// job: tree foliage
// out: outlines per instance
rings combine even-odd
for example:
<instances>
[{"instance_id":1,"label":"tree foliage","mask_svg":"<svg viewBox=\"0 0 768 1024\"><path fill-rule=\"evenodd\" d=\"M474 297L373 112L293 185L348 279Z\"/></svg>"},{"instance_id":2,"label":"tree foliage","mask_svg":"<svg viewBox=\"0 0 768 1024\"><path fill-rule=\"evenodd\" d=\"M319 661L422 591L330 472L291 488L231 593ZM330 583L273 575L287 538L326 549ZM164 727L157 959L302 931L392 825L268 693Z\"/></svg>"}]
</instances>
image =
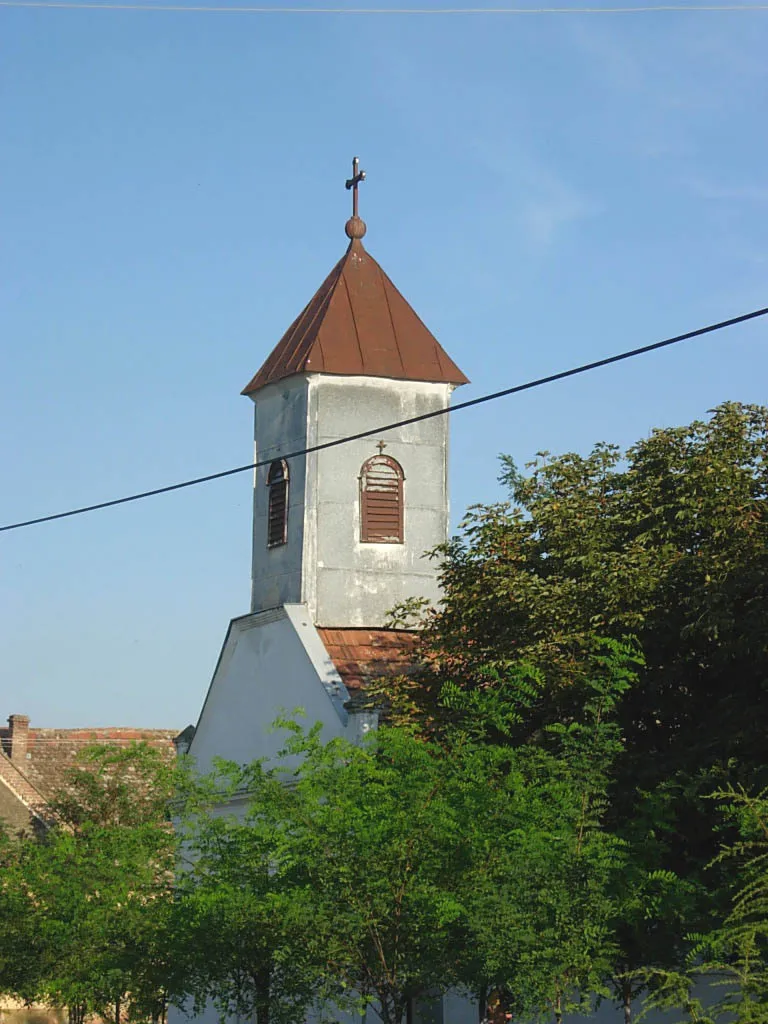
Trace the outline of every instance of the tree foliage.
<instances>
[{"instance_id":1,"label":"tree foliage","mask_svg":"<svg viewBox=\"0 0 768 1024\"><path fill-rule=\"evenodd\" d=\"M646 966L679 963L686 957L686 931L711 928L723 912L729 865L721 861L707 874L704 868L717 853L719 820L708 794L730 784L755 792L768 783L764 717L756 713L768 697L768 408L728 403L716 408L710 418L684 427L656 430L622 454L614 445L598 444L588 456L540 454L524 476L505 458L503 476L510 489L510 502L470 509L459 536L437 553L445 599L437 609L404 608L399 613L421 613L421 671L371 693L372 702L387 702L394 721L416 722L428 732L445 730L453 712L445 693L487 694L525 666L529 677L546 678L547 686L531 690L513 731L514 742L539 742L551 721L568 721L578 706L585 681L593 675L594 639L634 637L644 657L637 684L628 691L617 710L624 751L611 784L608 822L632 852L617 900L620 906L615 994L626 1003L637 990Z\"/></svg>"},{"instance_id":2,"label":"tree foliage","mask_svg":"<svg viewBox=\"0 0 768 1024\"><path fill-rule=\"evenodd\" d=\"M403 727L382 728L359 747L338 739L321 743L317 726L306 733L292 720L281 723L290 733L280 764L221 765L213 785L229 802L228 813L192 815L185 834L186 867L177 911L185 923L189 962L184 973L197 1006L211 999L222 1013L256 1014L260 1023L294 1020L308 1009L373 1006L384 1024L400 1024L409 1003L428 1001L456 986L482 999L494 987L508 1004L529 1017L555 1018L584 1004L601 988L613 953L614 880L623 865L623 844L603 828L607 785L615 758L622 755L614 709L631 681L632 653L623 645L606 643L595 657L602 670L585 688L585 701L574 719L549 725L545 745L513 744L493 739L523 712L515 685L489 694L487 708L477 694L462 708L466 694L454 694L454 728L439 740L426 739ZM541 685L528 679L522 689Z\"/></svg>"},{"instance_id":3,"label":"tree foliage","mask_svg":"<svg viewBox=\"0 0 768 1024\"><path fill-rule=\"evenodd\" d=\"M168 820L168 800L173 791L172 772L163 756L143 744L119 750L101 746L83 752L52 804L59 817L42 836L6 843L3 851L4 869L0 892L5 920L0 932L0 989L23 999L68 1008L71 1021L78 1022L91 1013L116 1024L126 1020L159 1020L165 1013L165 990L172 972L168 928L175 864L175 839Z\"/></svg>"},{"instance_id":4,"label":"tree foliage","mask_svg":"<svg viewBox=\"0 0 768 1024\"><path fill-rule=\"evenodd\" d=\"M705 940L711 954L704 958L708 973L724 974L729 989L718 1008L725 1017L735 1014L739 1021L761 1024L768 1022L768 789L752 796L743 790L731 787L716 794L724 814L736 823L739 838L722 850L717 860L735 862L736 868L728 914L721 928Z\"/></svg>"},{"instance_id":5,"label":"tree foliage","mask_svg":"<svg viewBox=\"0 0 768 1024\"><path fill-rule=\"evenodd\" d=\"M638 685L621 705L621 722L627 746L626 771L651 784L676 772L736 759L751 771L763 769L762 725L751 712L765 693L768 646L768 409L731 403L719 407L708 421L656 431L622 455L615 446L600 444L587 456L542 454L525 477L505 458L503 477L512 490L510 503L472 508L463 524L461 535L439 552L444 601L425 618L423 634L425 670L403 694L394 712L433 714L446 679L465 689L486 688L490 670L503 672L510 663L526 660L559 684L549 696L552 702L532 711L521 727L529 731L568 698L573 680L584 670L593 636L637 637L646 662Z\"/></svg>"},{"instance_id":6,"label":"tree foliage","mask_svg":"<svg viewBox=\"0 0 768 1024\"><path fill-rule=\"evenodd\" d=\"M190 948L204 951L193 967L197 1002L212 998L220 1010L257 1014L259 1021L292 1021L311 1005L353 1007L375 1000L385 1024L399 1024L408 1000L456 978L457 961L465 947L451 880L466 858L459 823L445 793L445 780L432 750L403 732L383 732L370 747L358 748L338 739L321 744L316 728L306 734L293 723L284 723L291 733L284 755L295 768L221 765L233 792L247 794L247 808L242 815L202 815L185 839L190 865L185 877L181 913L191 920ZM210 934L216 924L213 941L198 945L197 936Z\"/></svg>"},{"instance_id":7,"label":"tree foliage","mask_svg":"<svg viewBox=\"0 0 768 1024\"><path fill-rule=\"evenodd\" d=\"M653 989L648 1009L681 1010L693 1024L711 1024L736 1020L745 1024L766 1024L768 1020L768 791L750 794L740 788L729 787L713 794L723 821L732 823L734 837L724 843L711 868L726 862L730 868L727 912L721 922L706 932L691 936L688 956L678 969L651 968L648 973Z\"/></svg>"},{"instance_id":8,"label":"tree foliage","mask_svg":"<svg viewBox=\"0 0 768 1024\"><path fill-rule=\"evenodd\" d=\"M478 786L473 792L470 816L482 816L475 832L476 858L471 874L465 879L465 898L471 913L475 976L471 988L482 1001L483 992L494 988L517 1019L561 1019L562 1014L589 1008L604 988L615 955L616 881L625 867L625 845L604 827L607 789L621 746L614 709L631 683L634 655L623 645L606 643L599 658L602 671L587 685L583 704L571 721L551 724L541 745L491 742L481 736L458 752L462 772L477 764ZM497 691L488 695L492 710L485 720L494 734L519 717L518 689L510 679ZM472 699L472 719L451 728L476 730L478 721L483 722L482 703ZM514 713L499 717L500 695ZM526 696L532 691L530 674L521 689Z\"/></svg>"}]
</instances>

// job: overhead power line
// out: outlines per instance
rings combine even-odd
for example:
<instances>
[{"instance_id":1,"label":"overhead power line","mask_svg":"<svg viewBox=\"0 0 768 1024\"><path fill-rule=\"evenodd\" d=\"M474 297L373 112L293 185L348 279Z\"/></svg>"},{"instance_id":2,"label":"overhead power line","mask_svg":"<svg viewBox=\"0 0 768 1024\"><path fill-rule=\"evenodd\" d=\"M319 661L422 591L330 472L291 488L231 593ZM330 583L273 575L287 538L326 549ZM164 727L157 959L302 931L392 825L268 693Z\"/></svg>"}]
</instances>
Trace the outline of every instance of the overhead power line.
<instances>
[{"instance_id":1,"label":"overhead power line","mask_svg":"<svg viewBox=\"0 0 768 1024\"><path fill-rule=\"evenodd\" d=\"M293 451L279 457L289 460L333 448L358 440L383 434L394 429L452 413L516 394L689 340L767 315L768 307L757 310L640 347L629 350L450 406ZM269 465L273 462L274 457L219 472L123 497L2 526L0 532L5 532L87 513L128 503L217 480Z\"/></svg>"},{"instance_id":2,"label":"overhead power line","mask_svg":"<svg viewBox=\"0 0 768 1024\"><path fill-rule=\"evenodd\" d=\"M158 3L123 3L107 1L102 3L73 0L0 0L0 7L126 11L179 12L226 14L277 15L416 15L420 16L559 15L649 14L658 13L710 13L717 12L738 13L768 11L768 4L674 4L602 7L544 7L430 8L406 7L396 8L292 7L270 6L197 5Z\"/></svg>"}]
</instances>

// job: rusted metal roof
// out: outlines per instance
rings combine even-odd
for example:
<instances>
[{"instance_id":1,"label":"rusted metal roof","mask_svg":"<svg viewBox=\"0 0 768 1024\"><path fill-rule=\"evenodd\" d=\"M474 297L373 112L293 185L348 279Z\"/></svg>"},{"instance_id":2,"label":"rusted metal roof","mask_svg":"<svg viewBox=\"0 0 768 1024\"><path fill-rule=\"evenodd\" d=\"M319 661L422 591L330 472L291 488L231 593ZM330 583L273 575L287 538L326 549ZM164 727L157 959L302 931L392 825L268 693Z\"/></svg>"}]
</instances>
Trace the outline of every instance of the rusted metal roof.
<instances>
[{"instance_id":1,"label":"rusted metal roof","mask_svg":"<svg viewBox=\"0 0 768 1024\"><path fill-rule=\"evenodd\" d=\"M361 375L462 385L469 380L450 358L358 238L353 237L347 250L308 304L290 327L261 368L242 393L248 395L269 383L299 373L313 372L344 375Z\"/></svg>"},{"instance_id":2,"label":"rusted metal roof","mask_svg":"<svg viewBox=\"0 0 768 1024\"><path fill-rule=\"evenodd\" d=\"M371 680L402 675L414 667L417 635L412 631L357 628L328 628L318 627L317 631L335 667L348 690L352 693L362 690Z\"/></svg>"}]
</instances>

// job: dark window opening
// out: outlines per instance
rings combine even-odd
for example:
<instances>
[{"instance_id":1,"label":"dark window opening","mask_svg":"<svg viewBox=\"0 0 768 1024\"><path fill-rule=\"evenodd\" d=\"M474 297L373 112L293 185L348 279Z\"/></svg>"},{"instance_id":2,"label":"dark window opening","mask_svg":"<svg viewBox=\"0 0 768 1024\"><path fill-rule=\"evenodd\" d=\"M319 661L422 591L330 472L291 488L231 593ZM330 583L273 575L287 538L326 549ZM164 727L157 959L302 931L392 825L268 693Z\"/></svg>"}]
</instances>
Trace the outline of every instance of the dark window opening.
<instances>
[{"instance_id":1,"label":"dark window opening","mask_svg":"<svg viewBox=\"0 0 768 1024\"><path fill-rule=\"evenodd\" d=\"M388 456L379 455L371 458L363 465L360 478L361 530L361 541L367 543L403 543L404 536L403 486L404 476L403 471L398 462Z\"/></svg>"},{"instance_id":2,"label":"dark window opening","mask_svg":"<svg viewBox=\"0 0 768 1024\"><path fill-rule=\"evenodd\" d=\"M285 544L287 540L288 498L288 485L289 479L287 463L283 460L276 460L270 466L267 478L268 494L268 529L267 546L271 548Z\"/></svg>"}]
</instances>

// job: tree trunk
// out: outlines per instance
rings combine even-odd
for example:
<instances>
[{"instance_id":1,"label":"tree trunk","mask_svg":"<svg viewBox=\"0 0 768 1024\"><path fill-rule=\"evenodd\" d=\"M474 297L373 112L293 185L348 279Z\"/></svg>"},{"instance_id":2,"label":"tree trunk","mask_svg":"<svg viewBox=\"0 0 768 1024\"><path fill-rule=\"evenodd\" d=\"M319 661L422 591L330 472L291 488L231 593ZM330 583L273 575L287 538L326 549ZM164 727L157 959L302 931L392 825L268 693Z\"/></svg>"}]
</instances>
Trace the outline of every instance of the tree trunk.
<instances>
[{"instance_id":1,"label":"tree trunk","mask_svg":"<svg viewBox=\"0 0 768 1024\"><path fill-rule=\"evenodd\" d=\"M478 994L478 1022L481 1024L486 1018L488 1014L487 1000L488 1000L488 986L482 986Z\"/></svg>"},{"instance_id":2,"label":"tree trunk","mask_svg":"<svg viewBox=\"0 0 768 1024\"><path fill-rule=\"evenodd\" d=\"M115 1024L121 1024L121 997L118 995L115 1000Z\"/></svg>"},{"instance_id":3,"label":"tree trunk","mask_svg":"<svg viewBox=\"0 0 768 1024\"><path fill-rule=\"evenodd\" d=\"M623 1002L624 1024L631 1024L632 1014L632 1007L631 1000L632 994L631 985L628 983L624 985L623 992Z\"/></svg>"},{"instance_id":4,"label":"tree trunk","mask_svg":"<svg viewBox=\"0 0 768 1024\"><path fill-rule=\"evenodd\" d=\"M255 979L256 999L256 1018L257 1024L269 1024L270 1016L270 971L268 967L258 972Z\"/></svg>"},{"instance_id":5,"label":"tree trunk","mask_svg":"<svg viewBox=\"0 0 768 1024\"><path fill-rule=\"evenodd\" d=\"M73 1004L68 1007L68 1018L69 1024L83 1024L85 1014L84 1009L81 1004Z\"/></svg>"},{"instance_id":6,"label":"tree trunk","mask_svg":"<svg viewBox=\"0 0 768 1024\"><path fill-rule=\"evenodd\" d=\"M561 1024L562 1020L562 1003L561 996L559 995L555 999L554 1010L555 1024Z\"/></svg>"},{"instance_id":7,"label":"tree trunk","mask_svg":"<svg viewBox=\"0 0 768 1024\"><path fill-rule=\"evenodd\" d=\"M159 999L152 1016L152 1024L166 1024L167 1018L167 1002L164 995Z\"/></svg>"},{"instance_id":8,"label":"tree trunk","mask_svg":"<svg viewBox=\"0 0 768 1024\"><path fill-rule=\"evenodd\" d=\"M378 1016L383 1024L402 1024L405 1017L405 1024L413 1024L413 1017L411 1000L404 1000L395 996L387 989L386 994L382 993L378 994Z\"/></svg>"}]
</instances>

